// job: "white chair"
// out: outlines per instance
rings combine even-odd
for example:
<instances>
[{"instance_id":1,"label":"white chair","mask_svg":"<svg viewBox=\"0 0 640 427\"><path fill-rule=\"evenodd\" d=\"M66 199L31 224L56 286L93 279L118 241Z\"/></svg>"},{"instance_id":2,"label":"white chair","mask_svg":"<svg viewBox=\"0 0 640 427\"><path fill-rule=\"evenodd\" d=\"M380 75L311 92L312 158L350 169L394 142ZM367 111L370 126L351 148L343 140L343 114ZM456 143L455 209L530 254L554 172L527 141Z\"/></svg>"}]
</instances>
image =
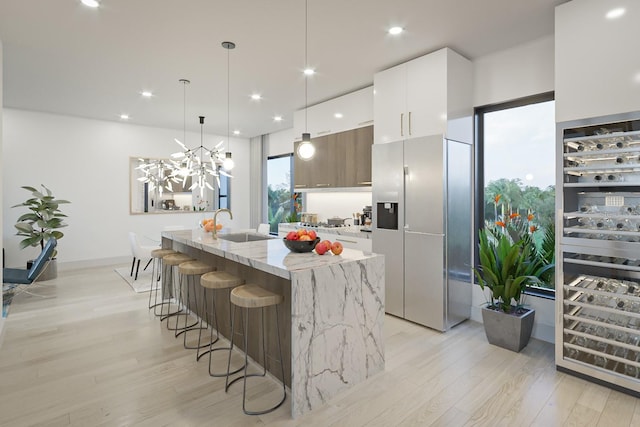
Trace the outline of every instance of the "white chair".
<instances>
[{"instance_id":1,"label":"white chair","mask_svg":"<svg viewBox=\"0 0 640 427\"><path fill-rule=\"evenodd\" d=\"M131 269L130 276L133 276L134 269L135 267L135 275L134 280L137 280L139 269L141 259L142 260L146 260L146 264L143 271L148 267L152 260L151 251L159 248L159 246L146 246L140 245L138 239L137 234L133 232L129 232L129 239L133 257L132 265ZM137 260L137 266L135 265Z\"/></svg>"},{"instance_id":2,"label":"white chair","mask_svg":"<svg viewBox=\"0 0 640 427\"><path fill-rule=\"evenodd\" d=\"M261 223L257 228L257 233L264 234L270 234L270 224L266 223Z\"/></svg>"}]
</instances>

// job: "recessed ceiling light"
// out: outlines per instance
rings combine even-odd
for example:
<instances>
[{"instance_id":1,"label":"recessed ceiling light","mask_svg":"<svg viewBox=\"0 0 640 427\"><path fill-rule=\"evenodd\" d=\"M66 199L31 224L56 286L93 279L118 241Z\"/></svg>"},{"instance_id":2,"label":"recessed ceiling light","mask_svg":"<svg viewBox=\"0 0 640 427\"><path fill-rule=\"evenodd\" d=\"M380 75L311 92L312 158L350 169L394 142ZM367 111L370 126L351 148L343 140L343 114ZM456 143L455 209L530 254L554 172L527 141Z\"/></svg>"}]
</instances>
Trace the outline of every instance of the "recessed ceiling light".
<instances>
[{"instance_id":1,"label":"recessed ceiling light","mask_svg":"<svg viewBox=\"0 0 640 427\"><path fill-rule=\"evenodd\" d=\"M251 99L254 100L258 100L262 99L261 95L256 93L255 93L251 95Z\"/></svg>"},{"instance_id":2,"label":"recessed ceiling light","mask_svg":"<svg viewBox=\"0 0 640 427\"><path fill-rule=\"evenodd\" d=\"M120 119L124 120L128 120L130 118L128 114L121 114L120 117Z\"/></svg>"},{"instance_id":3,"label":"recessed ceiling light","mask_svg":"<svg viewBox=\"0 0 640 427\"><path fill-rule=\"evenodd\" d=\"M606 13L606 18L609 19L616 19L624 15L626 11L624 8L615 8Z\"/></svg>"},{"instance_id":4,"label":"recessed ceiling light","mask_svg":"<svg viewBox=\"0 0 640 427\"><path fill-rule=\"evenodd\" d=\"M84 5L92 8L96 8L99 7L99 3L98 0L81 0Z\"/></svg>"},{"instance_id":5,"label":"recessed ceiling light","mask_svg":"<svg viewBox=\"0 0 640 427\"><path fill-rule=\"evenodd\" d=\"M341 113L336 113L335 112L334 117L338 119L343 118L343 114Z\"/></svg>"},{"instance_id":6,"label":"recessed ceiling light","mask_svg":"<svg viewBox=\"0 0 640 427\"><path fill-rule=\"evenodd\" d=\"M274 115L273 120L277 122L281 122L283 119L283 117L281 116L275 116Z\"/></svg>"},{"instance_id":7,"label":"recessed ceiling light","mask_svg":"<svg viewBox=\"0 0 640 427\"><path fill-rule=\"evenodd\" d=\"M388 31L389 34L392 35L397 35L401 34L404 30L402 27L396 26L395 27L391 27Z\"/></svg>"},{"instance_id":8,"label":"recessed ceiling light","mask_svg":"<svg viewBox=\"0 0 640 427\"><path fill-rule=\"evenodd\" d=\"M234 130L233 133L235 135L239 135L240 133L240 131L238 130Z\"/></svg>"},{"instance_id":9,"label":"recessed ceiling light","mask_svg":"<svg viewBox=\"0 0 640 427\"><path fill-rule=\"evenodd\" d=\"M144 98L145 97L149 98L153 96L153 93L149 91L142 91L141 94Z\"/></svg>"},{"instance_id":10,"label":"recessed ceiling light","mask_svg":"<svg viewBox=\"0 0 640 427\"><path fill-rule=\"evenodd\" d=\"M315 70L311 68L307 68L304 70L304 74L308 76L310 76L314 74L315 74Z\"/></svg>"}]
</instances>

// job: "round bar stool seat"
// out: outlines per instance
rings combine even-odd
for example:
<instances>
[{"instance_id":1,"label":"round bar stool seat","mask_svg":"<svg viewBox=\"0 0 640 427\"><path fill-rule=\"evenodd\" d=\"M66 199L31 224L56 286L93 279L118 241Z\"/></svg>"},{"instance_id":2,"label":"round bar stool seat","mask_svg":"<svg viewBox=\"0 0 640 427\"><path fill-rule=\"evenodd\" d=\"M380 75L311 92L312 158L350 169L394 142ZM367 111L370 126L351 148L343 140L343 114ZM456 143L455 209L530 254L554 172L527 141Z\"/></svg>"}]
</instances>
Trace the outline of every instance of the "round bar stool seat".
<instances>
[{"instance_id":1,"label":"round bar stool seat","mask_svg":"<svg viewBox=\"0 0 640 427\"><path fill-rule=\"evenodd\" d=\"M200 281L201 286L208 289L223 289L232 288L244 284L245 280L241 278L231 274L224 271L215 271L204 274L201 278Z\"/></svg>"},{"instance_id":2,"label":"round bar stool seat","mask_svg":"<svg viewBox=\"0 0 640 427\"><path fill-rule=\"evenodd\" d=\"M180 305L179 297L181 292L181 285L180 280L176 283L174 275L174 267L178 267L181 262L194 261L194 259L187 255L179 252L175 252L163 256L162 261L164 266L169 267L169 275L171 278L173 287L173 291L172 295L176 300L178 304L178 310L172 313L168 313L160 318L164 320L171 316L176 316L184 310ZM167 329L175 331L180 330L178 326L179 317L176 321L175 327L171 327L168 320L167 322Z\"/></svg>"},{"instance_id":3,"label":"round bar stool seat","mask_svg":"<svg viewBox=\"0 0 640 427\"><path fill-rule=\"evenodd\" d=\"M176 253L165 255L163 258L163 263L168 266L177 266L182 263L184 262L191 261L195 261L194 259L187 255L182 253L176 252Z\"/></svg>"},{"instance_id":4,"label":"round bar stool seat","mask_svg":"<svg viewBox=\"0 0 640 427\"><path fill-rule=\"evenodd\" d=\"M206 273L214 271L215 267L198 260L189 260L178 264L178 270L180 277L180 285L182 292L182 280L186 277L186 297L183 304L187 309L190 302L190 291L193 287L193 297L196 311L198 307L198 294L195 288L195 276L200 276ZM184 314L184 326L175 332L176 337L183 333L183 346L187 349L201 349L200 338L197 346L187 345L187 332L193 330L199 329L199 339L201 334L201 329L207 329L203 324L202 316L191 324L187 326L188 314L188 309ZM177 322L175 327L178 327Z\"/></svg>"},{"instance_id":5,"label":"round bar stool seat","mask_svg":"<svg viewBox=\"0 0 640 427\"><path fill-rule=\"evenodd\" d=\"M248 415L259 415L271 412L281 406L286 398L286 389L284 375L284 367L281 344L279 325L278 305L284 301L284 297L259 286L255 284L247 284L233 288L230 294L230 300L233 305L244 308L245 314L245 338L244 342L245 356L245 361L244 374L228 383L228 375L225 387L225 392L229 386L239 379L243 378L243 397L242 408L244 413ZM266 377L266 369L265 326L264 309L271 306L275 307L276 327L276 331L280 360L283 391L283 396L281 400L272 407L257 411L251 411L246 409L246 396L247 378L257 376ZM249 317L248 315L249 309L261 308L262 317L262 358L264 366L262 374L255 373L251 374L247 374L248 358L248 329ZM232 324L232 336L231 347L233 347L233 321ZM230 364L231 356L231 351L229 355L228 370Z\"/></svg>"},{"instance_id":6,"label":"round bar stool seat","mask_svg":"<svg viewBox=\"0 0 640 427\"><path fill-rule=\"evenodd\" d=\"M209 375L213 377L221 377L237 373L245 367L243 365L232 372L216 373L212 372L212 352L223 350L231 351L232 347L221 347L213 348L213 345L219 341L219 327L217 319L217 310L215 304L215 290L231 289L245 283L244 279L224 271L213 271L202 275L200 279L200 284L204 289L204 301L203 305L208 324L211 326L211 330L209 343L202 346L203 347L209 346L208 350L202 352L198 351L196 358L198 360L207 353L209 354ZM211 310L207 310L207 293L211 289ZM231 303L229 300L229 314L231 317ZM199 335L198 345L200 346L202 337ZM213 326L210 320L210 313L212 314L213 322ZM214 328L216 332L214 339Z\"/></svg>"},{"instance_id":7,"label":"round bar stool seat","mask_svg":"<svg viewBox=\"0 0 640 427\"><path fill-rule=\"evenodd\" d=\"M166 304L170 304L162 299L158 302L159 283L161 278L162 266L162 258L166 255L177 253L171 249L163 249L159 248L151 251L151 255L153 263L151 278L151 286L149 294L149 300L148 309L154 309L155 316L161 316L157 312L156 307ZM154 301L152 305L152 293Z\"/></svg>"},{"instance_id":8,"label":"round bar stool seat","mask_svg":"<svg viewBox=\"0 0 640 427\"><path fill-rule=\"evenodd\" d=\"M238 306L246 308L260 308L280 304L284 299L283 295L276 294L254 284L247 284L236 288L231 293L231 302Z\"/></svg>"},{"instance_id":9,"label":"round bar stool seat","mask_svg":"<svg viewBox=\"0 0 640 427\"><path fill-rule=\"evenodd\" d=\"M154 258L162 258L167 255L174 254L178 253L177 252L171 249L167 249L161 248L160 249L156 249L151 251L151 256Z\"/></svg>"},{"instance_id":10,"label":"round bar stool seat","mask_svg":"<svg viewBox=\"0 0 640 427\"><path fill-rule=\"evenodd\" d=\"M193 260L191 261L187 261L179 264L178 266L180 274L191 275L202 275L206 273L211 272L215 268L207 264L197 260Z\"/></svg>"}]
</instances>

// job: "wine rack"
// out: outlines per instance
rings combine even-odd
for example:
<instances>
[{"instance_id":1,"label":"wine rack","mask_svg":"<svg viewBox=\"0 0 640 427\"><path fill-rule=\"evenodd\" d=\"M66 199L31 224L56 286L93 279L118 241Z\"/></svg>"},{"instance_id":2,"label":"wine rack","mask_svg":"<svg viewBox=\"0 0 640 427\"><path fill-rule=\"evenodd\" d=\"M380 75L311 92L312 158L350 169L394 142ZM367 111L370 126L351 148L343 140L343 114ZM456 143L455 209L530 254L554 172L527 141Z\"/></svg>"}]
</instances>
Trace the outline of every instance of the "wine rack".
<instances>
[{"instance_id":1,"label":"wine rack","mask_svg":"<svg viewBox=\"0 0 640 427\"><path fill-rule=\"evenodd\" d=\"M621 115L558 124L557 212L556 295L556 364L559 369L640 396L640 112Z\"/></svg>"}]
</instances>

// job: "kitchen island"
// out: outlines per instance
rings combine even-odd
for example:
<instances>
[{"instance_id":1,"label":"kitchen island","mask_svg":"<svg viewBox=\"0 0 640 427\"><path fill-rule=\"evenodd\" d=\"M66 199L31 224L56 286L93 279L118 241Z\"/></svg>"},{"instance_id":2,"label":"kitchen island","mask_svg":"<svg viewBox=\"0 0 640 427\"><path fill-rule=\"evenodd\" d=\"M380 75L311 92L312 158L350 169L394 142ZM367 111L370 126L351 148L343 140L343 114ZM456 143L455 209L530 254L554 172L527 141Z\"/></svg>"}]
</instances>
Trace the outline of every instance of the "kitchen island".
<instances>
[{"instance_id":1,"label":"kitchen island","mask_svg":"<svg viewBox=\"0 0 640 427\"><path fill-rule=\"evenodd\" d=\"M345 248L341 255L318 255L314 253L291 253L279 238L242 242L235 242L224 239L242 233L221 231L217 239L201 230L163 231L163 247L181 251L214 265L219 270L225 270L285 296L284 307L280 314L285 361L285 383L290 387L291 413L295 417L321 406L330 398L383 370L385 362L383 340L384 304L384 256ZM221 318L225 318L229 299L215 302ZM271 370L271 360L261 361L250 343L248 354ZM269 342L273 342L275 322L267 321ZM229 328L223 324L220 332L229 338Z\"/></svg>"}]
</instances>

